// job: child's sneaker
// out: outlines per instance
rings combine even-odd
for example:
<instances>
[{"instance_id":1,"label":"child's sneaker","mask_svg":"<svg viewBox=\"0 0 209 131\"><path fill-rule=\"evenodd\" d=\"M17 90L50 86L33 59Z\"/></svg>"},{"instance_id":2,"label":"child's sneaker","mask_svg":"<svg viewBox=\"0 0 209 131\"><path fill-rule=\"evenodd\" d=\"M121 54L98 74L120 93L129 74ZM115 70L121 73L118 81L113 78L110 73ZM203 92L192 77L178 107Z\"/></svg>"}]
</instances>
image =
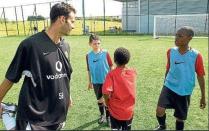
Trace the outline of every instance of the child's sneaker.
<instances>
[{"instance_id":1,"label":"child's sneaker","mask_svg":"<svg viewBox=\"0 0 209 131\"><path fill-rule=\"evenodd\" d=\"M2 111L3 109L2 113L2 117L4 125L7 130L11 130L15 129L16 123L16 122L15 118L17 109L17 105L16 105L12 103L1 103Z\"/></svg>"},{"instance_id":2,"label":"child's sneaker","mask_svg":"<svg viewBox=\"0 0 209 131\"><path fill-rule=\"evenodd\" d=\"M153 130L166 130L166 125L162 126L164 125L159 125Z\"/></svg>"},{"instance_id":3,"label":"child's sneaker","mask_svg":"<svg viewBox=\"0 0 209 131\"><path fill-rule=\"evenodd\" d=\"M105 116L103 115L102 114L98 120L98 124L101 124L105 122Z\"/></svg>"}]
</instances>

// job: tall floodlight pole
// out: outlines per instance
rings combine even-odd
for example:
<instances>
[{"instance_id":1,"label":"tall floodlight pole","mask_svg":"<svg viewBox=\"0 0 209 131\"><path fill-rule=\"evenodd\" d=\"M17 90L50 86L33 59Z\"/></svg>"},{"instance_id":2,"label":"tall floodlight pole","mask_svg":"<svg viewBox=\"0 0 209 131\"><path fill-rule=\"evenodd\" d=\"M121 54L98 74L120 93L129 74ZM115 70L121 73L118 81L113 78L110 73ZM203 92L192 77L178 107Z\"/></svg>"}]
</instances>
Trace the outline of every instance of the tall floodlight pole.
<instances>
[{"instance_id":1,"label":"tall floodlight pole","mask_svg":"<svg viewBox=\"0 0 209 131\"><path fill-rule=\"evenodd\" d=\"M21 5L22 18L23 22L24 34L25 36L26 34L25 27L25 23L23 10L23 6Z\"/></svg>"},{"instance_id":2,"label":"tall floodlight pole","mask_svg":"<svg viewBox=\"0 0 209 131\"><path fill-rule=\"evenodd\" d=\"M128 29L128 1L126 0L126 32Z\"/></svg>"},{"instance_id":3,"label":"tall floodlight pole","mask_svg":"<svg viewBox=\"0 0 209 131\"><path fill-rule=\"evenodd\" d=\"M18 33L19 36L19 28L18 24L17 13L16 6L14 7L15 11L15 15L16 21L16 25Z\"/></svg>"},{"instance_id":4,"label":"tall floodlight pole","mask_svg":"<svg viewBox=\"0 0 209 131\"><path fill-rule=\"evenodd\" d=\"M37 15L36 4L34 4L34 11L35 15L36 19L35 17L36 25L37 30L38 28Z\"/></svg>"},{"instance_id":5,"label":"tall floodlight pole","mask_svg":"<svg viewBox=\"0 0 209 131\"><path fill-rule=\"evenodd\" d=\"M176 28L177 22L176 24L177 20L176 22L177 14L178 8L177 10L178 6L177 3L178 5L177 0L176 1L176 9L175 16L176 14L175 19L175 25L174 36L176 31L177 26Z\"/></svg>"},{"instance_id":6,"label":"tall floodlight pole","mask_svg":"<svg viewBox=\"0 0 209 131\"><path fill-rule=\"evenodd\" d=\"M149 22L150 12L149 10L150 6L149 8L150 3L149 0L148 1L148 32L147 32L149 35Z\"/></svg>"},{"instance_id":7,"label":"tall floodlight pole","mask_svg":"<svg viewBox=\"0 0 209 131\"><path fill-rule=\"evenodd\" d=\"M6 33L7 37L8 35L7 22L6 19L5 12L5 8L3 8L4 21L5 25Z\"/></svg>"},{"instance_id":8,"label":"tall floodlight pole","mask_svg":"<svg viewBox=\"0 0 209 131\"><path fill-rule=\"evenodd\" d=\"M209 0L208 0L207 5L207 15L208 27L208 42L209 40ZM209 49L209 46L208 47ZM209 54L209 53L208 52L208 54Z\"/></svg>"},{"instance_id":9,"label":"tall floodlight pole","mask_svg":"<svg viewBox=\"0 0 209 131\"><path fill-rule=\"evenodd\" d=\"M82 0L82 6L83 20L83 36L85 33L86 28L85 21L85 0Z\"/></svg>"},{"instance_id":10,"label":"tall floodlight pole","mask_svg":"<svg viewBox=\"0 0 209 131\"><path fill-rule=\"evenodd\" d=\"M106 17L105 10L106 12L105 7L106 9L105 4L105 0L103 0L103 5L104 17L104 36L105 34L106 25L105 27L106 24Z\"/></svg>"},{"instance_id":11,"label":"tall floodlight pole","mask_svg":"<svg viewBox=\"0 0 209 131\"><path fill-rule=\"evenodd\" d=\"M207 31L208 37L208 42L209 40L209 0L207 2L207 8L206 15L207 13L206 20L208 23L208 27L207 25L208 29L208 33ZM205 26L206 28L206 25Z\"/></svg>"}]
</instances>

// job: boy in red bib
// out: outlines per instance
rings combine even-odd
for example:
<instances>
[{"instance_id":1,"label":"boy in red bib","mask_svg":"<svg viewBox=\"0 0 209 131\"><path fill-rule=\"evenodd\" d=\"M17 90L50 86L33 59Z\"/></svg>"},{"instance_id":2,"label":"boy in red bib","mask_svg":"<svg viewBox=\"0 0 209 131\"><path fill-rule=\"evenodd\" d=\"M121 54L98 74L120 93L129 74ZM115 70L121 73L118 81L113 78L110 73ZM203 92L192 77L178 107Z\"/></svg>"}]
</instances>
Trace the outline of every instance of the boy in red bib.
<instances>
[{"instance_id":1,"label":"boy in red bib","mask_svg":"<svg viewBox=\"0 0 209 131\"><path fill-rule=\"evenodd\" d=\"M129 61L130 57L130 52L126 49L121 47L121 48L116 49L115 53L114 54L114 61L117 66L114 70L110 71L107 75L105 81L103 85L102 90L104 96L105 102L108 107L110 113L110 117L111 125L112 130L131 130L131 125L134 113L135 100L136 88L136 78L137 74L135 70L130 68L127 68L126 65Z\"/></svg>"}]
</instances>

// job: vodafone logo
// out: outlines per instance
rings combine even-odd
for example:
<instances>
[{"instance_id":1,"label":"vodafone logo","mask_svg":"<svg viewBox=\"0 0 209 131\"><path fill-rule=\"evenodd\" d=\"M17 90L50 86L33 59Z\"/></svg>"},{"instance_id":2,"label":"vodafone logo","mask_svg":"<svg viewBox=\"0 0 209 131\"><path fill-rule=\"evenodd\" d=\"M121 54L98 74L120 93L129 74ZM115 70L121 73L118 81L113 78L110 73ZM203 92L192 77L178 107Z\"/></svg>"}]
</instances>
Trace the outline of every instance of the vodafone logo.
<instances>
[{"instance_id":1,"label":"vodafone logo","mask_svg":"<svg viewBox=\"0 0 209 131\"><path fill-rule=\"evenodd\" d=\"M55 73L57 74L52 74L46 75L46 78L49 80L55 80L63 78L68 77L67 74L68 73ZM58 60L55 64L56 71L61 72L62 68L62 63L59 61ZM62 94L59 94L60 99L62 99L63 95L62 97Z\"/></svg>"},{"instance_id":2,"label":"vodafone logo","mask_svg":"<svg viewBox=\"0 0 209 131\"><path fill-rule=\"evenodd\" d=\"M57 61L55 65L56 67L56 69L59 73L62 69L62 63L59 61Z\"/></svg>"}]
</instances>

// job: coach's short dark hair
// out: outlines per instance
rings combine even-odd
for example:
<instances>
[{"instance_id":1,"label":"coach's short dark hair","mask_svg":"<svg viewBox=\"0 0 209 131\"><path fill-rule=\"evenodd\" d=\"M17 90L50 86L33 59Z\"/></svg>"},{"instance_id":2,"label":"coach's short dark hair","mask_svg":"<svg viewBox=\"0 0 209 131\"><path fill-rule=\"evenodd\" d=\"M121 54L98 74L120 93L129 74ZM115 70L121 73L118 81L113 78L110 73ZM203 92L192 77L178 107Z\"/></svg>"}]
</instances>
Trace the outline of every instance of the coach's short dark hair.
<instances>
[{"instance_id":1,"label":"coach's short dark hair","mask_svg":"<svg viewBox=\"0 0 209 131\"><path fill-rule=\"evenodd\" d=\"M51 23L54 23L57 19L59 16L64 16L68 18L69 14L69 13L73 12L76 13L76 12L75 8L71 5L67 3L61 2L62 3L58 3L54 5L51 9L50 13L50 17Z\"/></svg>"},{"instance_id":2,"label":"coach's short dark hair","mask_svg":"<svg viewBox=\"0 0 209 131\"><path fill-rule=\"evenodd\" d=\"M193 37L194 36L194 32L192 28L193 27L186 26L181 27L179 30L182 30L187 34L185 35Z\"/></svg>"},{"instance_id":3,"label":"coach's short dark hair","mask_svg":"<svg viewBox=\"0 0 209 131\"><path fill-rule=\"evenodd\" d=\"M124 65L128 63L130 59L130 53L126 48L120 47L121 48L117 48L114 53L114 61L117 65L122 66L120 65Z\"/></svg>"},{"instance_id":4,"label":"coach's short dark hair","mask_svg":"<svg viewBox=\"0 0 209 131\"><path fill-rule=\"evenodd\" d=\"M92 33L89 38L89 43L90 43L94 40L100 40L99 36L96 34L94 34Z\"/></svg>"}]
</instances>

